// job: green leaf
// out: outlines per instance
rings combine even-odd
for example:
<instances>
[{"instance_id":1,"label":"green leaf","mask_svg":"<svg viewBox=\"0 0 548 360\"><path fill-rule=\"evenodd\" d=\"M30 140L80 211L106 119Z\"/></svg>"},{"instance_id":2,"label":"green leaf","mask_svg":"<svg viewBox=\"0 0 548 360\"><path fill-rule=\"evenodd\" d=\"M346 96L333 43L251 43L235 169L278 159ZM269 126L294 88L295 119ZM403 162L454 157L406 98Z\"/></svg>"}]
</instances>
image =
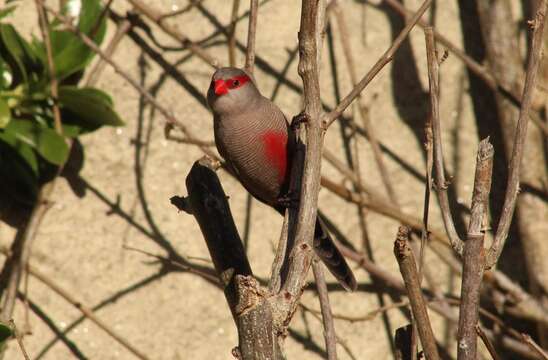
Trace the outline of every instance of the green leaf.
<instances>
[{"instance_id":1,"label":"green leaf","mask_svg":"<svg viewBox=\"0 0 548 360\"><path fill-rule=\"evenodd\" d=\"M9 107L6 101L0 98L0 129L4 128L10 122L11 116L11 112Z\"/></svg>"},{"instance_id":2,"label":"green leaf","mask_svg":"<svg viewBox=\"0 0 548 360\"><path fill-rule=\"evenodd\" d=\"M63 137L50 128L42 126L35 122L27 120L20 120L19 119L10 122L6 128L6 132L14 134L17 139L31 146L46 160L56 165L62 165L68 157L69 152L69 148Z\"/></svg>"},{"instance_id":3,"label":"green leaf","mask_svg":"<svg viewBox=\"0 0 548 360\"><path fill-rule=\"evenodd\" d=\"M9 15L16 9L16 5L12 5L10 6L6 6L0 9L0 19L1 19Z\"/></svg>"},{"instance_id":4,"label":"green leaf","mask_svg":"<svg viewBox=\"0 0 548 360\"><path fill-rule=\"evenodd\" d=\"M27 82L27 73L23 61L24 53L20 44L18 35L12 25L8 24L0 24L0 52L4 61L10 65L16 84L22 81Z\"/></svg>"},{"instance_id":5,"label":"green leaf","mask_svg":"<svg viewBox=\"0 0 548 360\"><path fill-rule=\"evenodd\" d=\"M50 33L57 77L63 79L78 71L82 70L93 59L94 52L85 45L78 36L69 31L60 31L52 29ZM103 40L106 30L106 18L103 14L102 7L99 0L70 0L65 4L65 9L78 8L80 5L80 11L78 15L78 26L79 31L91 37L98 46ZM71 12L71 16L76 15Z\"/></svg>"},{"instance_id":6,"label":"green leaf","mask_svg":"<svg viewBox=\"0 0 548 360\"><path fill-rule=\"evenodd\" d=\"M41 74L43 67L39 57L27 41L23 39L11 24L0 24L0 50L2 50L2 57L10 66L14 74L16 84L21 81L28 82L28 76L32 73Z\"/></svg>"},{"instance_id":7,"label":"green leaf","mask_svg":"<svg viewBox=\"0 0 548 360\"><path fill-rule=\"evenodd\" d=\"M9 189L5 194L18 202L25 204L32 204L36 199L38 191L38 168L36 156L34 150L27 145L18 141L11 135L7 135L5 131L0 131L0 183L4 190ZM30 164L28 158L24 158L22 154L29 155L34 161L33 165ZM7 137L9 141L4 141Z\"/></svg>"},{"instance_id":8,"label":"green leaf","mask_svg":"<svg viewBox=\"0 0 548 360\"><path fill-rule=\"evenodd\" d=\"M59 101L62 108L68 110L74 117L70 121L83 127L88 128L94 128L105 125L118 126L125 125L113 108L111 99L106 93L94 88L79 88L72 86L61 86L59 89Z\"/></svg>"},{"instance_id":9,"label":"green leaf","mask_svg":"<svg viewBox=\"0 0 548 360\"><path fill-rule=\"evenodd\" d=\"M3 322L0 322L0 342L3 342L15 335L14 334L13 329L7 324Z\"/></svg>"},{"instance_id":10,"label":"green leaf","mask_svg":"<svg viewBox=\"0 0 548 360\"><path fill-rule=\"evenodd\" d=\"M0 141L3 141L10 146L13 150L17 152L20 157L24 160L35 175L38 175L38 161L35 153L32 147L26 143L18 140L14 133L9 132L5 131L0 131Z\"/></svg>"}]
</instances>

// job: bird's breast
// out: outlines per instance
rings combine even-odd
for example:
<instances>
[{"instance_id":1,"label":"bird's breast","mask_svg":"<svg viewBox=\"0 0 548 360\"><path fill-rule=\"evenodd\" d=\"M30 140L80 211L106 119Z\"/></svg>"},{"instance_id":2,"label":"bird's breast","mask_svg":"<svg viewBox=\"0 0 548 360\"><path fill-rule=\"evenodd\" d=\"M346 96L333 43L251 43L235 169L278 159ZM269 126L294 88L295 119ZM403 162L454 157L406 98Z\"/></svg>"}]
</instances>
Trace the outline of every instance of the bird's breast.
<instances>
[{"instance_id":1,"label":"bird's breast","mask_svg":"<svg viewBox=\"0 0 548 360\"><path fill-rule=\"evenodd\" d=\"M259 122L254 123L238 121L234 118L226 121L220 118L215 127L215 140L220 153L235 171L238 178L245 188L253 195L261 200L271 204L275 203L286 180L287 168L287 130L264 126Z\"/></svg>"}]
</instances>

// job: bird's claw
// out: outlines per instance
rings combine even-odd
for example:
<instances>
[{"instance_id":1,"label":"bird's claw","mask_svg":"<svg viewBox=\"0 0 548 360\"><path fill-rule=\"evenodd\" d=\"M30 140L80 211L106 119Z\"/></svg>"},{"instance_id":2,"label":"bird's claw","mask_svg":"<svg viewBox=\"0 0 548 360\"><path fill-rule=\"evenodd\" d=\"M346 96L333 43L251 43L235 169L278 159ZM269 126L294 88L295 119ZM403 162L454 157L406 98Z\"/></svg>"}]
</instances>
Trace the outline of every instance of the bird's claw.
<instances>
[{"instance_id":1,"label":"bird's claw","mask_svg":"<svg viewBox=\"0 0 548 360\"><path fill-rule=\"evenodd\" d=\"M292 130L297 130L301 124L305 123L305 124L309 122L309 115L304 112L302 112L295 116L294 116L290 125Z\"/></svg>"}]
</instances>

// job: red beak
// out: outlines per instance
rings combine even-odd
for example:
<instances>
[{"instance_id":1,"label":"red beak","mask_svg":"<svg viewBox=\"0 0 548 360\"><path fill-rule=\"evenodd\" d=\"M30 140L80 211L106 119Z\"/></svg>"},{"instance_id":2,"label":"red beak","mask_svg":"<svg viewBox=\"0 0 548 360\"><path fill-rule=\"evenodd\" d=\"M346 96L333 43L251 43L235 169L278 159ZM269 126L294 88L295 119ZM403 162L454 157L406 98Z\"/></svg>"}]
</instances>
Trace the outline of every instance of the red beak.
<instances>
[{"instance_id":1,"label":"red beak","mask_svg":"<svg viewBox=\"0 0 548 360\"><path fill-rule=\"evenodd\" d=\"M215 80L214 87L215 94L218 96L220 96L228 93L228 89L224 80Z\"/></svg>"}]
</instances>

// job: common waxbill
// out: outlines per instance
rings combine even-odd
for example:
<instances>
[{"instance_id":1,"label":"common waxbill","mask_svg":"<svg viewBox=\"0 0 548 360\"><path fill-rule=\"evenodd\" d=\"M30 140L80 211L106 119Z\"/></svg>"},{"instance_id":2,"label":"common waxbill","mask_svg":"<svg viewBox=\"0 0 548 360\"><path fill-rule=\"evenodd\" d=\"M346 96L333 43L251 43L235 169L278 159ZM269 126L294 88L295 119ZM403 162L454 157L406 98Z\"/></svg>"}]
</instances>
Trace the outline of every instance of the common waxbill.
<instances>
[{"instance_id":1,"label":"common waxbill","mask_svg":"<svg viewBox=\"0 0 548 360\"><path fill-rule=\"evenodd\" d=\"M217 149L245 188L257 199L271 206L283 215L288 204L287 199L290 165L294 143L294 139L291 128L282 111L273 103L260 93L250 75L243 70L236 68L228 67L219 69L214 73L207 95L207 101L214 115L214 132ZM316 222L313 245L315 251L318 256L346 290L356 290L356 281L352 272L341 253L337 249L319 217Z\"/></svg>"}]
</instances>

